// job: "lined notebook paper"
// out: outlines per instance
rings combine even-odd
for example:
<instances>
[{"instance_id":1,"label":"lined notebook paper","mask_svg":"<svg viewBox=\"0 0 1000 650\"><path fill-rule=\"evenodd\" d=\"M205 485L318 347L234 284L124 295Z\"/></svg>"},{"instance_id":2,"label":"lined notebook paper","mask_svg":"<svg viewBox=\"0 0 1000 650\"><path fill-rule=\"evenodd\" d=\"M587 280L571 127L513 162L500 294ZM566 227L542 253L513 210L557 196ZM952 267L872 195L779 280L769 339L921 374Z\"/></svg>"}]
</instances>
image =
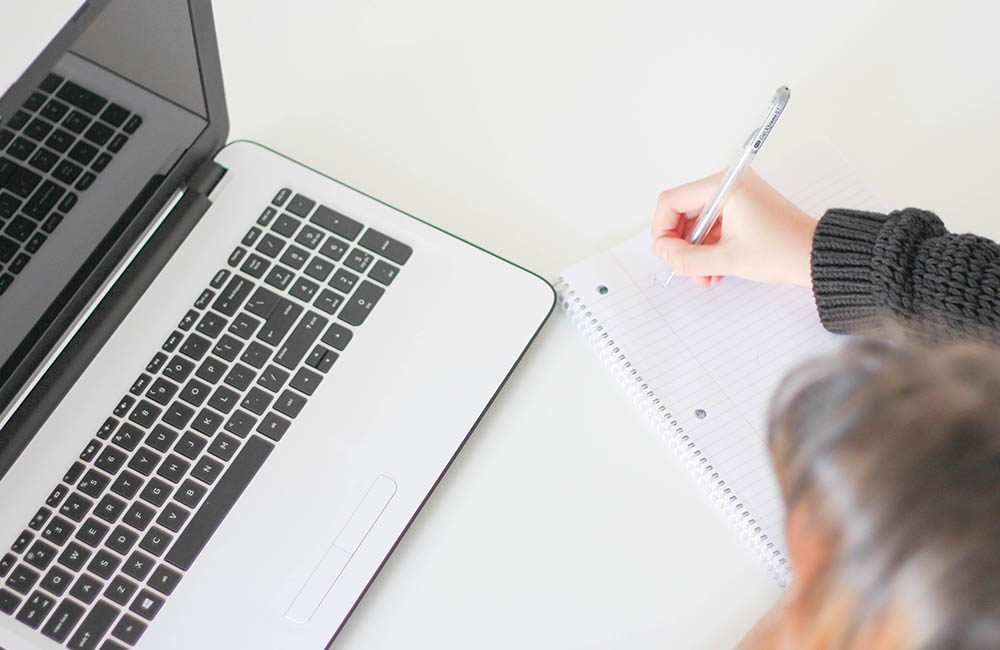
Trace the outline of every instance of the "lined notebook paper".
<instances>
[{"instance_id":1,"label":"lined notebook paper","mask_svg":"<svg viewBox=\"0 0 1000 650\"><path fill-rule=\"evenodd\" d=\"M690 279L677 278L666 288L661 287L670 270L654 255L647 227L640 234L563 272L557 284L563 307L650 420L655 431L685 459L749 544L782 585L788 578L784 533L784 510L766 448L766 418L770 397L787 372L808 357L832 351L842 341L821 327L810 289L786 285L766 285L728 277L715 287L700 290ZM841 155L824 140L802 147L762 174L775 188L816 219L831 206L881 211L885 208Z\"/></svg>"}]
</instances>

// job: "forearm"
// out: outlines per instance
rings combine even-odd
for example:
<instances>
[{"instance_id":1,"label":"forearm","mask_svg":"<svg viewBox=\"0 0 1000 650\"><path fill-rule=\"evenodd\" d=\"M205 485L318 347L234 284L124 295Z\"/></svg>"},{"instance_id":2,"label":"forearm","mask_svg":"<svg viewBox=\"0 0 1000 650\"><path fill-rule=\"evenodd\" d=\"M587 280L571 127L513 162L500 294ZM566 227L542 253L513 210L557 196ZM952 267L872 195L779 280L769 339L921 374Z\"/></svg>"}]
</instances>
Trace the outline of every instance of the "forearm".
<instances>
[{"instance_id":1,"label":"forearm","mask_svg":"<svg viewBox=\"0 0 1000 650\"><path fill-rule=\"evenodd\" d=\"M817 225L811 259L813 287L821 319L826 327L834 332L851 333L870 331L885 325L887 319L915 325L924 334L934 338L948 338L958 335L976 335L1000 341L1000 245L978 236L949 234L937 216L929 212L910 208L887 215L845 210L829 210Z\"/></svg>"}]
</instances>

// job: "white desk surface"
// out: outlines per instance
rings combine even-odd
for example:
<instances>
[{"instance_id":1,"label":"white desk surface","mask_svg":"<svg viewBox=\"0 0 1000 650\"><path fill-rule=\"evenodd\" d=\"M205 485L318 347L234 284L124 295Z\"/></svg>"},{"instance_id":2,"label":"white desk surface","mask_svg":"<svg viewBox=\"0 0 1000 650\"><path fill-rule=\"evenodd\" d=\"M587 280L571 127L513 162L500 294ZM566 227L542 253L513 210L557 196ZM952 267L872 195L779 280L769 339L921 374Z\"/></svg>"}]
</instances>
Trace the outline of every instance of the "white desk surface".
<instances>
[{"instance_id":1,"label":"white desk surface","mask_svg":"<svg viewBox=\"0 0 1000 650\"><path fill-rule=\"evenodd\" d=\"M781 82L793 88L790 106L761 155L770 159L817 135L831 138L892 207L918 206L938 211L952 228L1000 238L998 167L1000 99L1000 44L992 31L1000 21L1000 5L989 1L947 3L857 0L744 2L510 0L501 4L448 0L404 1L215 0L215 11L231 120L230 138L254 139L547 276L647 225L659 190L714 172L733 154ZM779 593L680 464L659 452L640 417L564 316L556 312L345 628L335 647L341 650L417 648L630 648L730 648Z\"/></svg>"}]
</instances>

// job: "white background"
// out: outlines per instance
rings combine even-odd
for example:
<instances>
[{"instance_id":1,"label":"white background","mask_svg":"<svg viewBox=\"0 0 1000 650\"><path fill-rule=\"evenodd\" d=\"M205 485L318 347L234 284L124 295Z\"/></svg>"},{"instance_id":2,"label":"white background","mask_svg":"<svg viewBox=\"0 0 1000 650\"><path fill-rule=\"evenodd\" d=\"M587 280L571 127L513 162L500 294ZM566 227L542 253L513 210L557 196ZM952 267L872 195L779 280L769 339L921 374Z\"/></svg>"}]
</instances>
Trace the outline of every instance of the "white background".
<instances>
[{"instance_id":1,"label":"white background","mask_svg":"<svg viewBox=\"0 0 1000 650\"><path fill-rule=\"evenodd\" d=\"M782 82L792 88L791 104L760 156L771 159L815 136L829 137L892 207L918 206L938 211L952 228L1000 238L997 214L1000 86L997 3L850 0L758 2L405 1L216 0L215 9L231 122L230 138L254 139L553 279L561 269L628 236L648 222L658 191L712 172L726 164ZM680 465L661 453L641 419L569 324L555 314L345 628L336 649L429 648L723 648L732 645L779 593Z\"/></svg>"}]
</instances>

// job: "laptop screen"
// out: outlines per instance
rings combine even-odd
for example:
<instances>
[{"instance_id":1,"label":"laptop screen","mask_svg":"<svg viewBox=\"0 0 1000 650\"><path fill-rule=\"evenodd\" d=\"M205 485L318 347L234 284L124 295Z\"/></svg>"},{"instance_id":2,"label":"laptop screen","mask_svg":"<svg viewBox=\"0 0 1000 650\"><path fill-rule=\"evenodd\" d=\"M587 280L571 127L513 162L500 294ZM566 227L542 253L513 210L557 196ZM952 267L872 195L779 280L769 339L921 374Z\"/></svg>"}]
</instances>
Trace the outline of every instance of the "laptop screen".
<instances>
[{"instance_id":1,"label":"laptop screen","mask_svg":"<svg viewBox=\"0 0 1000 650\"><path fill-rule=\"evenodd\" d=\"M20 107L8 108L0 123L0 381L6 381L39 340L60 306L86 279L148 199L210 123L195 32L188 0L109 0L81 34L50 59L56 61L29 89L15 83L7 94L25 98ZM4 18L16 21L16 12Z\"/></svg>"}]
</instances>

